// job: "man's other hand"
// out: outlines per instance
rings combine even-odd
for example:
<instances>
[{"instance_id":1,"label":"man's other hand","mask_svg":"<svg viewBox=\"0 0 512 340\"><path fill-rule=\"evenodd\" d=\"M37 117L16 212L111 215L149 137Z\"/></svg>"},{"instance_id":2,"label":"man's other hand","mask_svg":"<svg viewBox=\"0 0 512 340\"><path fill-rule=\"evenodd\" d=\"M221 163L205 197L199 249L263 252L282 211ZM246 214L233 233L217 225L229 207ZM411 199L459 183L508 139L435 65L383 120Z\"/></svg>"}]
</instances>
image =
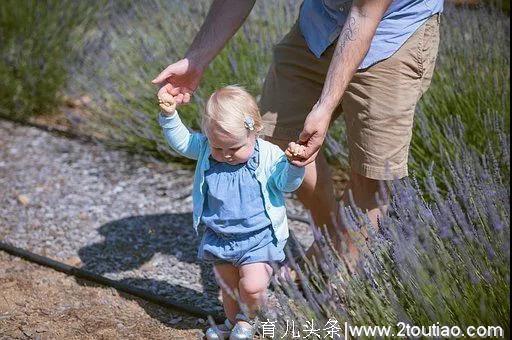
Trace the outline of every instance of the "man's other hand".
<instances>
[{"instance_id":1,"label":"man's other hand","mask_svg":"<svg viewBox=\"0 0 512 340\"><path fill-rule=\"evenodd\" d=\"M326 136L331 117L331 112L323 108L316 104L308 115L305 121L303 130L300 134L298 143L306 147L305 148L302 154L302 160L295 159L292 164L299 166L304 166L314 161L318 154Z\"/></svg>"}]
</instances>

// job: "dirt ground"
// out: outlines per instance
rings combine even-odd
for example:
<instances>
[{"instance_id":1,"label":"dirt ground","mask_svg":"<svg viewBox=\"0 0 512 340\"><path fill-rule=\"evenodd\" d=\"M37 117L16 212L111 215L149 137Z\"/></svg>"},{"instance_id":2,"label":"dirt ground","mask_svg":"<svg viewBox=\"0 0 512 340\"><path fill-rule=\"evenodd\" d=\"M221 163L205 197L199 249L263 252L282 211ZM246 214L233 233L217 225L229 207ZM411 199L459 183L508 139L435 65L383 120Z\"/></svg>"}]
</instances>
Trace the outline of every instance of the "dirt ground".
<instances>
[{"instance_id":1,"label":"dirt ground","mask_svg":"<svg viewBox=\"0 0 512 340\"><path fill-rule=\"evenodd\" d=\"M0 251L0 339L135 339L201 339L201 333L206 327L207 321L159 306L109 288L75 278L42 266L25 261Z\"/></svg>"}]
</instances>

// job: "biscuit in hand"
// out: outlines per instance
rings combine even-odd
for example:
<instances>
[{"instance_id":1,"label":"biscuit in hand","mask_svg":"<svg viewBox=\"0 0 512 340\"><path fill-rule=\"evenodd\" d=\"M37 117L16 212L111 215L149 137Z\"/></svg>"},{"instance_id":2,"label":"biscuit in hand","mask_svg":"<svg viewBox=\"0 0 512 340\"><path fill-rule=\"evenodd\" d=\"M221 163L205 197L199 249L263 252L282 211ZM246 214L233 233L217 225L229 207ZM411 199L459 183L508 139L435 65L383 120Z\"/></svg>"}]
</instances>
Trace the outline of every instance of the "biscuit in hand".
<instances>
[{"instance_id":1,"label":"biscuit in hand","mask_svg":"<svg viewBox=\"0 0 512 340\"><path fill-rule=\"evenodd\" d=\"M292 160L293 159L301 158L303 159L307 157L305 157L306 147L304 146L294 142L290 142L287 149L285 151L285 155L286 155L288 159Z\"/></svg>"},{"instance_id":2,"label":"biscuit in hand","mask_svg":"<svg viewBox=\"0 0 512 340\"><path fill-rule=\"evenodd\" d=\"M157 97L159 98L158 99L160 108L164 111L164 113L170 114L174 114L176 107L176 103L173 96L168 93L164 93Z\"/></svg>"}]
</instances>

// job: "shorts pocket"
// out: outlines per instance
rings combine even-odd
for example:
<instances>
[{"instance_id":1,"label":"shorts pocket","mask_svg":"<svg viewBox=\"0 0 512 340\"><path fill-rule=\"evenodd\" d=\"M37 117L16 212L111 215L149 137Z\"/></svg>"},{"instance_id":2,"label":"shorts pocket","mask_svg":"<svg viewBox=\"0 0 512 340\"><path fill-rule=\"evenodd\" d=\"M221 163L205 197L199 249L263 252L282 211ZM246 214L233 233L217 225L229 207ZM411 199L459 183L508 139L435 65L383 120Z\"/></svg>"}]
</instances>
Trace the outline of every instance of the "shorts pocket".
<instances>
[{"instance_id":1,"label":"shorts pocket","mask_svg":"<svg viewBox=\"0 0 512 340\"><path fill-rule=\"evenodd\" d=\"M423 26L423 30L419 39L418 48L418 62L420 77L423 77L430 64L436 59L439 42L439 14L435 14L425 22Z\"/></svg>"}]
</instances>

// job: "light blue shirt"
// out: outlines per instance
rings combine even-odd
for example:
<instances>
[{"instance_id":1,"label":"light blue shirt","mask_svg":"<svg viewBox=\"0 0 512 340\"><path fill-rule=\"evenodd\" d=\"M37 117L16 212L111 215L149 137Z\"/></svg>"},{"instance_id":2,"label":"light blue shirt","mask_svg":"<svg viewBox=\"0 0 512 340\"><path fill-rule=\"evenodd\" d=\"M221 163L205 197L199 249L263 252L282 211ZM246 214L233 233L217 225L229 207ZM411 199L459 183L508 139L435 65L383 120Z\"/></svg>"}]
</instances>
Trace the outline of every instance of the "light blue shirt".
<instances>
[{"instance_id":1,"label":"light blue shirt","mask_svg":"<svg viewBox=\"0 0 512 340\"><path fill-rule=\"evenodd\" d=\"M260 185L256 178L255 174L259 161L259 140L257 140L252 154L246 163L234 165L223 162L219 162L210 157L210 167L205 173L205 185L206 197L203 208L202 221L206 226L215 232L229 235L250 233L270 226L271 222L265 211Z\"/></svg>"},{"instance_id":2,"label":"light blue shirt","mask_svg":"<svg viewBox=\"0 0 512 340\"><path fill-rule=\"evenodd\" d=\"M292 192L298 189L302 183L305 172L304 167L296 167L288 161L283 151L276 145L258 138L260 150L259 157L259 164L255 171L255 176L261 186L261 191L265 210L272 224L274 234L278 241L286 240L289 236L288 224L287 222L284 192ZM182 122L177 112L172 117L159 114L158 121L163 130L164 137L170 146L178 153L186 157L197 161L194 177L193 188L193 227L198 235L198 226L201 219L205 197L205 173L210 167L209 157L212 153L208 140L205 135L199 132L190 132Z\"/></svg>"},{"instance_id":3,"label":"light blue shirt","mask_svg":"<svg viewBox=\"0 0 512 340\"><path fill-rule=\"evenodd\" d=\"M376 63L389 57L398 50L413 33L431 16L443 10L444 0L394 0L384 15L377 29L368 52L359 67L361 69L369 67ZM353 0L304 0L300 10L299 19L299 26L309 48L317 58L338 38L349 13Z\"/></svg>"}]
</instances>

